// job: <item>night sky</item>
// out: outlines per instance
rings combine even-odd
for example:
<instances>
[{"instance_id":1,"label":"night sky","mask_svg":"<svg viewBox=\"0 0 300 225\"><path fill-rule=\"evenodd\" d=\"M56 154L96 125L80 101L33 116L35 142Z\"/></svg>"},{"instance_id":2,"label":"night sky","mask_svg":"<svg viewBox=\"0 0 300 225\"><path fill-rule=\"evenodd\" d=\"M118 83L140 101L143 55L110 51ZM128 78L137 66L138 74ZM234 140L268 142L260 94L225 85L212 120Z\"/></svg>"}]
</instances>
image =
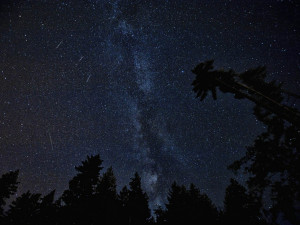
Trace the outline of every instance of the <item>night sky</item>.
<instances>
[{"instance_id":1,"label":"night sky","mask_svg":"<svg viewBox=\"0 0 300 225\"><path fill-rule=\"evenodd\" d=\"M119 189L128 182L136 170L140 173L144 188L150 196L152 206L164 202L168 189L173 181L187 185L192 182L210 197L217 206L222 207L224 192L230 178L234 177L243 183L246 179L243 174L236 176L227 170L227 166L244 155L245 149L265 128L252 114L253 104L246 100L236 100L229 94L218 93L218 100L214 101L210 96L202 102L196 99L191 86L194 76L191 71L198 63L214 58L216 68L233 69L238 72L261 65L266 65L270 78L285 82L285 89L299 93L300 82L299 75L300 59L299 36L299 8L295 1L270 1L163 0L75 1L49 0L1 1L0 18L0 174L20 168L19 193L29 190L46 194L56 188L58 197L67 187L68 182L75 174L74 166L79 165L88 155L99 154L104 161L104 167L113 166Z\"/></svg>"}]
</instances>

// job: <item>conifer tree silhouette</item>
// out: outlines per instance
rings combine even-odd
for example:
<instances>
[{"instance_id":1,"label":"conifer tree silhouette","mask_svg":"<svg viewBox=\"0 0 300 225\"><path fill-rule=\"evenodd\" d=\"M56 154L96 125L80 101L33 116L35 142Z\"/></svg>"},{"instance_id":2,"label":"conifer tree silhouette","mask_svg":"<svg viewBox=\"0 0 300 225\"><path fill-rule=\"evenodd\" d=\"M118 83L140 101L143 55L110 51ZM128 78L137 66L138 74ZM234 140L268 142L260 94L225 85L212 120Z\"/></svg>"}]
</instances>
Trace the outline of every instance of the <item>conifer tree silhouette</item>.
<instances>
[{"instance_id":1,"label":"conifer tree silhouette","mask_svg":"<svg viewBox=\"0 0 300 225\"><path fill-rule=\"evenodd\" d=\"M296 215L300 213L296 205L300 204L300 140L300 114L298 110L283 103L285 99L284 96L293 97L300 100L299 95L287 91L283 89L281 84L278 84L274 81L269 82L265 81L266 75L265 67L260 67L238 74L233 71L213 70L213 60L198 64L192 72L196 74L196 78L192 84L197 95L202 100L206 97L209 91L211 91L214 99L217 99L216 92L217 87L222 92L234 93L235 98L240 99L245 98L255 103L253 115L267 126L267 131L257 137L253 145L247 148L246 155L229 166L229 170L237 171L242 168L249 176L247 184L252 196L262 203L263 196L267 197L274 202L271 211L273 221L275 224L279 214L283 213L284 217L294 224L300 223L300 218Z\"/></svg>"},{"instance_id":2,"label":"conifer tree silhouette","mask_svg":"<svg viewBox=\"0 0 300 225\"><path fill-rule=\"evenodd\" d=\"M166 212L168 211L164 210L160 205L159 207L154 210L154 211L156 218L156 224L159 225L163 225L167 224Z\"/></svg>"},{"instance_id":3,"label":"conifer tree silhouette","mask_svg":"<svg viewBox=\"0 0 300 225\"><path fill-rule=\"evenodd\" d=\"M246 188L241 185L235 180L231 178L230 184L227 188L226 191L224 203L224 220L225 224L239 225L242 224L247 225L258 224L256 225L262 224L260 225L266 224L260 212L260 208L258 204L259 204L249 193L248 195Z\"/></svg>"},{"instance_id":4,"label":"conifer tree silhouette","mask_svg":"<svg viewBox=\"0 0 300 225\"><path fill-rule=\"evenodd\" d=\"M119 200L122 202L122 206L124 206L124 207L128 205L129 197L129 191L126 185L125 185L120 192L118 196Z\"/></svg>"},{"instance_id":5,"label":"conifer tree silhouette","mask_svg":"<svg viewBox=\"0 0 300 225\"><path fill-rule=\"evenodd\" d=\"M192 183L188 189L184 186L179 186L174 181L169 192L168 199L165 209L161 207L155 210L156 217L156 221L150 216L150 212L148 204L148 196L142 189L140 176L136 172L129 184L130 188L124 187L117 195L116 186L116 180L111 166L101 177L100 173L102 161L98 155L89 157L83 162L81 166L76 167L78 173L70 182L69 189L65 191L59 201L54 201L55 190L42 197L41 194L33 194L28 191L12 202L8 211L2 217L1 224L6 225L37 225L41 224L45 225L52 224L63 225L67 224L78 225L92 225L96 224L111 225L119 224L128 225L146 224L149 225L155 224L162 225L180 225L185 224L194 225L199 224L250 225L254 224L261 225L266 225L266 223L262 218L260 207L260 203L255 196L253 196L242 186L232 179L230 184L227 189L224 202L225 208L222 217L207 195L200 193L200 190ZM17 177L18 171L3 175L0 181L6 180L6 186L1 182L2 188L7 193L5 198L16 191ZM277 210L274 206L272 210Z\"/></svg>"},{"instance_id":6,"label":"conifer tree silhouette","mask_svg":"<svg viewBox=\"0 0 300 225\"><path fill-rule=\"evenodd\" d=\"M62 199L67 205L82 199L90 197L96 192L96 187L99 181L100 170L104 169L101 167L102 161L99 155L95 155L97 156L87 156L86 160L81 163L83 164L75 168L77 172L78 170L78 174L69 182L69 189L64 192L62 198Z\"/></svg>"},{"instance_id":7,"label":"conifer tree silhouette","mask_svg":"<svg viewBox=\"0 0 300 225\"><path fill-rule=\"evenodd\" d=\"M41 195L39 194L33 194L28 191L29 192L27 192L23 194L15 200L14 200L10 206L10 208L7 213L7 224L12 225L20 225L18 224L26 225L37 224L38 220L39 211L40 205L40 199Z\"/></svg>"},{"instance_id":8,"label":"conifer tree silhouette","mask_svg":"<svg viewBox=\"0 0 300 225\"><path fill-rule=\"evenodd\" d=\"M190 185L190 189L188 190L183 186L177 185L175 181L171 187L168 197L168 202L166 205L166 212L160 212L165 218L166 224L176 224L180 225L189 224L193 225L200 224L211 224L213 225L218 223L218 211L209 198L206 194L201 194L199 189L193 184Z\"/></svg>"},{"instance_id":9,"label":"conifer tree silhouette","mask_svg":"<svg viewBox=\"0 0 300 225\"><path fill-rule=\"evenodd\" d=\"M186 194L186 189L184 186L180 186L175 182L174 181L169 192L168 197L168 202L166 205L166 216L167 224L185 224L187 215L185 215L186 203L186 198L187 192Z\"/></svg>"},{"instance_id":10,"label":"conifer tree silhouette","mask_svg":"<svg viewBox=\"0 0 300 225\"><path fill-rule=\"evenodd\" d=\"M140 225L147 224L150 218L150 210L148 204L148 197L146 193L142 190L141 183L141 178L137 172L136 172L131 180L129 184L130 188L128 192L128 198L127 207L129 218L129 224L134 225ZM124 189L122 194L125 194L126 189Z\"/></svg>"},{"instance_id":11,"label":"conifer tree silhouette","mask_svg":"<svg viewBox=\"0 0 300 225\"><path fill-rule=\"evenodd\" d=\"M106 172L102 175L98 183L96 190L96 195L95 197L96 201L95 208L97 208L96 213L98 215L97 220L102 222L102 224L112 225L115 224L120 224L123 222L124 218L122 215L122 208L121 203L118 199L117 197L116 184L116 179L114 175L112 167L109 167Z\"/></svg>"},{"instance_id":12,"label":"conifer tree silhouette","mask_svg":"<svg viewBox=\"0 0 300 225\"><path fill-rule=\"evenodd\" d=\"M16 193L19 182L17 181L19 172L19 170L15 170L17 171L10 172L3 174L0 178L0 223L3 216L3 207L5 206L6 202L6 200L10 198L10 196Z\"/></svg>"},{"instance_id":13,"label":"conifer tree silhouette","mask_svg":"<svg viewBox=\"0 0 300 225\"><path fill-rule=\"evenodd\" d=\"M240 99L245 98L253 102L258 106L263 108L273 113L295 125L300 127L300 113L294 108L288 106L281 103L283 99L283 93L300 99L300 96L284 90L282 88L282 84L278 84L274 81L270 82L265 82L266 75L266 71L265 67L258 67L254 69L250 69L243 73L239 74L236 73L232 70L227 71L219 70L214 70L213 60L211 60L198 64L192 71L196 76L196 77L192 84L194 86L193 91L197 93L196 97L200 97L201 102L207 96L209 91L212 92L213 99L217 99L216 91L218 87L221 92L227 93L228 92L234 94L235 98Z\"/></svg>"},{"instance_id":14,"label":"conifer tree silhouette","mask_svg":"<svg viewBox=\"0 0 300 225\"><path fill-rule=\"evenodd\" d=\"M113 199L117 199L116 183L116 179L114 175L112 167L109 167L106 172L102 176L96 189L97 194L106 198Z\"/></svg>"},{"instance_id":15,"label":"conifer tree silhouette","mask_svg":"<svg viewBox=\"0 0 300 225\"><path fill-rule=\"evenodd\" d=\"M130 224L131 220L131 218L129 216L129 211L128 207L129 199L129 191L126 185L122 188L122 189L118 195L118 199L121 205L121 212L120 217L122 218L123 224Z\"/></svg>"},{"instance_id":16,"label":"conifer tree silhouette","mask_svg":"<svg viewBox=\"0 0 300 225\"><path fill-rule=\"evenodd\" d=\"M50 225L56 224L57 222L56 218L57 218L58 205L54 202L55 190L51 191L51 192L40 199L39 210L39 212L37 220L37 224Z\"/></svg>"},{"instance_id":17,"label":"conifer tree silhouette","mask_svg":"<svg viewBox=\"0 0 300 225\"><path fill-rule=\"evenodd\" d=\"M99 155L94 156L87 156L87 160L83 161L81 166L75 167L76 171L78 172L76 176L72 178L69 184L69 189L64 192L61 198L64 204L64 206L61 211L62 217L61 215L62 220L61 223L70 224L78 224L82 225L95 224L99 216L97 210L97 200L96 195L98 182L99 184L100 172L103 167L101 167L102 161Z\"/></svg>"}]
</instances>

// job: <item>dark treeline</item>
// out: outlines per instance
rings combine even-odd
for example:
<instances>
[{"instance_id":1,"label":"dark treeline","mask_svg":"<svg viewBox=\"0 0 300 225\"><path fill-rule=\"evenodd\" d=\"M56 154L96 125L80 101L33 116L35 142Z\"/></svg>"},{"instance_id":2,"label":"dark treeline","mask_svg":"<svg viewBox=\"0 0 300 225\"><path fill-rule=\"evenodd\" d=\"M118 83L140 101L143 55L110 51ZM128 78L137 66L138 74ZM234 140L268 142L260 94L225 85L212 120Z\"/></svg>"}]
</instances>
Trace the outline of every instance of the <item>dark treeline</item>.
<instances>
[{"instance_id":1,"label":"dark treeline","mask_svg":"<svg viewBox=\"0 0 300 225\"><path fill-rule=\"evenodd\" d=\"M149 200L141 185L141 178L136 172L127 186L118 193L116 189L116 179L111 167L103 172L102 161L99 155L89 156L80 166L75 167L77 174L70 180L68 189L56 200L54 191L44 196L29 191L16 198L7 206L10 198L17 192L19 171L10 172L3 175L0 179L0 224L9 225L61 224L86 225L104 224L137 225L151 224L166 225L191 225L195 224L228 225L268 225L283 224L282 220L289 222L284 224L300 224L300 128L300 112L293 106L288 106L286 96L300 99L298 95L285 91L280 83L266 81L266 72L264 67L260 67L238 74L233 71L213 70L213 61L207 61L198 65L193 71L196 75L193 85L197 96L203 101L210 91L214 99L217 99L217 90L233 94L236 99L247 99L255 103L253 115L267 127L265 132L258 136L252 145L247 147L245 156L228 167L235 172L242 170L247 175L248 179L245 187L232 178L225 192L224 205L223 209L217 209L207 195L203 193L193 184L188 187L173 183L169 190L166 204L155 209L152 215L148 204Z\"/></svg>"},{"instance_id":2,"label":"dark treeline","mask_svg":"<svg viewBox=\"0 0 300 225\"><path fill-rule=\"evenodd\" d=\"M55 190L44 196L40 194L28 192L24 193L12 201L8 208L6 205L7 200L17 192L19 171L10 172L3 175L0 179L0 224L9 225L39 225L72 224L81 225L104 224L117 224L132 225L155 224L164 225L177 224L230 224L234 225L249 224L266 224L256 203L247 192L247 190L236 181L232 179L230 185L227 187L224 202L224 211L218 210L207 195L203 193L193 184L188 187L182 186L174 182L171 187L168 194L168 201L164 207L160 207L154 210L154 216L152 216L148 203L148 196L143 190L141 184L141 178L138 173L135 173L130 182L128 187L124 186L121 191L117 194L116 185L116 179L111 167L102 173L102 161L99 155L89 156L80 166L75 167L77 174L69 182L69 186L57 200L55 200Z\"/></svg>"},{"instance_id":3,"label":"dark treeline","mask_svg":"<svg viewBox=\"0 0 300 225\"><path fill-rule=\"evenodd\" d=\"M300 117L300 113L296 104L300 98L298 94L292 93L284 89L282 83L275 81L275 80L268 82L267 77L266 68L261 66L241 73L237 73L233 70L214 70L213 59L199 64L191 71L197 76L192 84L196 97L200 97L201 101L205 99L210 92L215 100L217 99L217 90L224 93L233 94L235 99L246 99L254 103L253 114L266 127L266 131L259 135L251 146L247 146L245 156L231 164L228 168L235 172L242 171L248 175L247 186L248 191L255 201L257 205L272 224L280 224L284 220L290 224L300 224ZM263 208L266 202L271 203L267 210Z\"/></svg>"}]
</instances>

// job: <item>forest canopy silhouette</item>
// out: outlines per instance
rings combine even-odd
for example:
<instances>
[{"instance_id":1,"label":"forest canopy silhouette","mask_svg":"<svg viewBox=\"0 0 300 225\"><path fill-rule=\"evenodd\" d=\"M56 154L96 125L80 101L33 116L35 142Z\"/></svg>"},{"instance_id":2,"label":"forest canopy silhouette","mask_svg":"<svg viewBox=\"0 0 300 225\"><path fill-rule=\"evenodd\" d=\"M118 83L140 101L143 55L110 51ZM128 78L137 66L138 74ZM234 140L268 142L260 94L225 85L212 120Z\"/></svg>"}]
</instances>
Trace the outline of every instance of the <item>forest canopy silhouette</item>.
<instances>
[{"instance_id":1,"label":"forest canopy silhouette","mask_svg":"<svg viewBox=\"0 0 300 225\"><path fill-rule=\"evenodd\" d=\"M214 99L217 100L217 88L224 93L232 93L236 99L247 99L255 103L253 110L254 116L260 121L266 125L267 131L257 137L252 146L247 147L246 155L229 166L230 169L236 172L242 169L249 177L247 183L250 195L255 199L260 210L270 217L272 222L275 223L280 215L293 224L298 224L300 221L300 197L299 193L300 187L300 124L300 114L297 108L286 105L288 98L294 98L299 101L300 96L282 89L282 84L275 81L266 82L267 75L265 67L258 67L254 69L250 69L242 73L237 73L232 70L227 71L221 70L213 70L213 59L199 64L191 71L197 76L192 84L196 97L200 97L201 102L211 92ZM272 206L269 211L263 208L266 199L272 202Z\"/></svg>"},{"instance_id":2,"label":"forest canopy silhouette","mask_svg":"<svg viewBox=\"0 0 300 225\"><path fill-rule=\"evenodd\" d=\"M107 224L141 225L148 224L170 225L175 224L229 224L233 225L272 224L278 224L283 219L292 224L299 224L300 197L299 192L300 171L299 136L300 115L297 109L286 104L286 96L299 99L298 95L284 90L281 84L274 81L266 82L266 71L264 67L250 69L243 73L236 73L232 70L213 70L213 60L201 63L192 70L196 77L192 84L197 97L203 101L211 91L213 99L217 99L217 90L233 94L235 99L247 99L255 103L253 114L260 121L266 125L267 130L256 138L253 144L247 148L245 156L229 165L229 169L235 172L242 171L248 175L247 187L243 186L233 179L225 190L224 209L218 209L207 195L193 184L187 187L174 182L170 188L165 205L155 208L152 214L149 205L149 197L142 187L141 178L138 173L134 174L128 185L123 187L120 192L117 192L117 183L112 166L103 172L102 160L99 155L88 156L82 163L75 168L76 174L69 182L68 187L60 197L55 197L55 190L44 196L38 193L26 192L17 197L13 197L17 192L19 170L13 171L3 174L0 179L0 224L14 225L29 224L74 224L78 225ZM272 203L269 208L266 203Z\"/></svg>"},{"instance_id":3,"label":"forest canopy silhouette","mask_svg":"<svg viewBox=\"0 0 300 225\"><path fill-rule=\"evenodd\" d=\"M261 214L255 204L255 200L248 194L245 188L232 179L230 184L226 190L226 194L224 202L225 206L224 211L218 210L206 194L201 192L193 183L188 188L175 182L171 186L168 195L168 201L165 206L154 209L154 215L151 215L148 202L148 196L143 190L141 184L141 177L136 172L129 183L129 187L124 186L121 191L117 194L116 185L116 180L111 166L103 173L102 161L99 155L87 156L80 166L76 167L77 174L70 180L68 189L63 192L62 196L55 200L55 190L44 196L40 194L36 193L27 192L14 199L7 209L9 210L4 210L7 200L16 193L18 182L17 180L19 171L10 172L3 175L0 179L1 203L1 215L0 220L1 224L50 224L133 224L137 225L146 224L200 224L204 223L209 224L241 224L241 222L250 221L246 224L265 224L261 218Z\"/></svg>"}]
</instances>

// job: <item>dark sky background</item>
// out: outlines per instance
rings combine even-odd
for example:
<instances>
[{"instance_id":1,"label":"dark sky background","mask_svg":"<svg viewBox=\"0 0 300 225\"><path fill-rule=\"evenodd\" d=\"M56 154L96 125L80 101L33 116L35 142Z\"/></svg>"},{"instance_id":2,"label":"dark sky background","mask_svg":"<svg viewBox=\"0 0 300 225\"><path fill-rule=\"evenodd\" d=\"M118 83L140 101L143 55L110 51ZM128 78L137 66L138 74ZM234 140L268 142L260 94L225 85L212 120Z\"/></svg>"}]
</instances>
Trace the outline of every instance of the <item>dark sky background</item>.
<instances>
[{"instance_id":1,"label":"dark sky background","mask_svg":"<svg viewBox=\"0 0 300 225\"><path fill-rule=\"evenodd\" d=\"M148 0L74 1L48 0L1 1L0 13L0 174L11 170L20 169L20 193L29 190L44 193L56 188L59 196L67 187L68 182L75 174L74 167L91 154L100 154L106 168L112 164L116 175L119 188L128 183L134 172L138 171L142 177L144 187L150 196L152 206L164 202L168 188L173 181L186 185L193 182L221 208L225 189L231 176L242 182L247 178L242 175L236 176L225 168L245 153L245 146L250 145L258 134L264 130L263 125L251 114L253 105L245 100L235 100L233 96L220 93L217 102L209 98L202 102L196 99L191 86L194 76L191 71L197 64L205 60L214 59L216 68L232 68L239 72L261 65L266 65L270 78L285 82L285 89L299 93L299 70L300 64L299 35L299 8L295 1L260 1L169 0L152 1Z\"/></svg>"}]
</instances>

